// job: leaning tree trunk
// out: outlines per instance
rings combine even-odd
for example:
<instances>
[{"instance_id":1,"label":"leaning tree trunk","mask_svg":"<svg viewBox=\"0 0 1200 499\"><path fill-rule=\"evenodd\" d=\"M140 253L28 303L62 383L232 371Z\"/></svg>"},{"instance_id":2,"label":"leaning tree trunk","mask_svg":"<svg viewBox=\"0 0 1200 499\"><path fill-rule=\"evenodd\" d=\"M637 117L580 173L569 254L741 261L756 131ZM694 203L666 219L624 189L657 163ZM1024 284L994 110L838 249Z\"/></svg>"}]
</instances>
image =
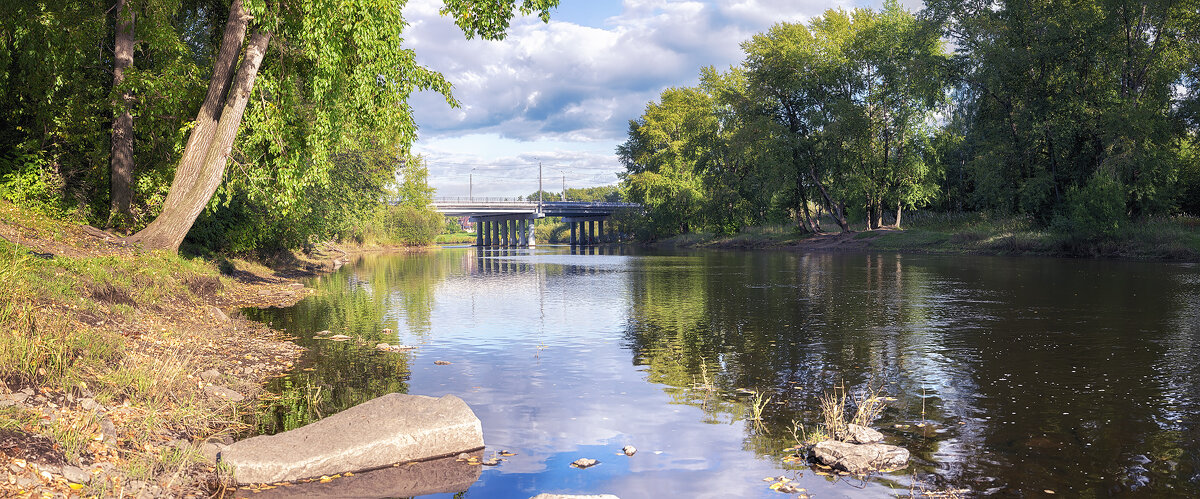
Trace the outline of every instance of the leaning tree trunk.
<instances>
[{"instance_id":1,"label":"leaning tree trunk","mask_svg":"<svg viewBox=\"0 0 1200 499\"><path fill-rule=\"evenodd\" d=\"M895 221L895 229L901 229L902 208L902 204L899 202L897 202Z\"/></svg>"},{"instance_id":2,"label":"leaning tree trunk","mask_svg":"<svg viewBox=\"0 0 1200 499\"><path fill-rule=\"evenodd\" d=\"M226 111L237 97L239 93L229 91L250 18L240 0L234 0L224 29L222 42L216 58L205 99L198 113L195 124L190 134L162 211L157 218L141 231L128 238L129 242L142 244L147 249L177 250L196 218L210 199L223 174L226 159L221 156L219 162L210 161L210 151L228 151L232 144L223 148L216 141L219 127L224 120ZM270 35L257 36L261 47L257 49L254 38L246 51L241 68L237 73L240 88L244 83L247 98ZM233 123L231 135L236 132L237 123ZM237 112L237 121L241 120L241 111Z\"/></svg>"},{"instance_id":3,"label":"leaning tree trunk","mask_svg":"<svg viewBox=\"0 0 1200 499\"><path fill-rule=\"evenodd\" d=\"M115 218L120 225L128 221L132 196L133 146L133 119L129 109L132 102L132 95L129 91L121 93L121 101L116 104L123 111L113 120L111 135L111 184L110 225ZM116 9L116 27L114 49L114 71L113 86L117 89L125 80L125 71L133 65L134 35L134 14L126 0L117 0Z\"/></svg>"},{"instance_id":4,"label":"leaning tree trunk","mask_svg":"<svg viewBox=\"0 0 1200 499\"><path fill-rule=\"evenodd\" d=\"M850 232L848 223L845 217L844 203L839 203L835 204L824 185L820 181L817 176L813 163L810 163L809 172L810 178L820 191L825 201L834 220L839 226L842 232Z\"/></svg>"}]
</instances>

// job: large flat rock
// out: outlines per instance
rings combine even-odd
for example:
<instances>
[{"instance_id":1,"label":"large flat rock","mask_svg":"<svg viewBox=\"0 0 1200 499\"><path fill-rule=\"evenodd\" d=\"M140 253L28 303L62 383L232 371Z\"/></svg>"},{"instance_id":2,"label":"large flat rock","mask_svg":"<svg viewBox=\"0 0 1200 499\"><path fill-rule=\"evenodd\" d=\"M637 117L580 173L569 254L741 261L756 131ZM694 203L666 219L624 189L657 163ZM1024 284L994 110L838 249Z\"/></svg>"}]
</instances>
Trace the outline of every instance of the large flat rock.
<instances>
[{"instance_id":1,"label":"large flat rock","mask_svg":"<svg viewBox=\"0 0 1200 499\"><path fill-rule=\"evenodd\" d=\"M828 466L858 475L881 471L888 471L903 468L907 466L910 456L907 450L899 447L880 443L857 444L832 440L826 440L815 445L812 452L816 460Z\"/></svg>"},{"instance_id":2,"label":"large flat rock","mask_svg":"<svg viewBox=\"0 0 1200 499\"><path fill-rule=\"evenodd\" d=\"M238 498L271 499L344 499L349 498L366 499L421 496L430 494L463 492L476 482L481 474L482 466L471 466L452 457L402 464L337 478L327 482L316 481L286 484L268 489L238 489L234 496ZM476 458L481 457L480 453L472 453Z\"/></svg>"},{"instance_id":3,"label":"large flat rock","mask_svg":"<svg viewBox=\"0 0 1200 499\"><path fill-rule=\"evenodd\" d=\"M439 398L399 394L387 394L298 429L271 436L258 436L232 444L221 453L221 460L233 467L235 480L241 484L284 482L349 472L357 472L385 467L397 463L438 458L478 450L484 446L481 423L464 401L452 394Z\"/></svg>"}]
</instances>

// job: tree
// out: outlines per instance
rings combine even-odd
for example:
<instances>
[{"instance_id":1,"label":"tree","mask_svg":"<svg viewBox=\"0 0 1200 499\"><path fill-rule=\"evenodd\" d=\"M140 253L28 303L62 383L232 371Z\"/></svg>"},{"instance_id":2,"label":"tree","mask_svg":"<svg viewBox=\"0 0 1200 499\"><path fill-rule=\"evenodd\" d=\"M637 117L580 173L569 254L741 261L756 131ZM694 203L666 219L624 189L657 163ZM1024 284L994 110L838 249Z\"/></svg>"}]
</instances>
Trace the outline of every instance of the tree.
<instances>
[{"instance_id":1,"label":"tree","mask_svg":"<svg viewBox=\"0 0 1200 499\"><path fill-rule=\"evenodd\" d=\"M453 105L448 84L441 75L416 65L412 52L400 48L403 21L400 11L404 1L368 0L347 3L315 0L284 6L253 0L233 0L213 65L207 93L189 136L161 213L148 226L127 239L151 249L176 250L194 222L219 187L260 70L276 33L283 34L275 42L281 63L269 90L260 92L261 100L288 102L289 96L268 92L288 84L302 85L310 103L334 102L331 106L317 110L315 127L324 140L307 146L355 142L352 125L362 125L391 140L407 143L413 139L414 126L404 99L414 90L431 89L442 92ZM518 9L514 0L495 2L447 1L442 13L451 15L469 37L478 35L489 40L502 38L515 9L525 13L538 12L544 21L557 0L524 0ZM321 147L306 150L319 161L324 161L329 151ZM292 177L289 188L297 190L304 182ZM289 109L281 114L299 113L303 110ZM248 44L242 45L252 28Z\"/></svg>"},{"instance_id":2,"label":"tree","mask_svg":"<svg viewBox=\"0 0 1200 499\"><path fill-rule=\"evenodd\" d=\"M131 92L123 91L119 102L116 106L118 113L112 125L111 182L111 197L110 220L114 217L127 219L130 215L134 161L133 152L133 118L129 108L133 98ZM135 12L130 7L127 0L117 0L115 11L115 26L113 88L118 90L124 81L126 71L133 66Z\"/></svg>"},{"instance_id":3,"label":"tree","mask_svg":"<svg viewBox=\"0 0 1200 499\"><path fill-rule=\"evenodd\" d=\"M1124 209L1105 211L1125 216L1165 211L1174 201L1172 189L1180 158L1179 142L1186 129L1183 118L1190 96L1180 99L1179 90L1194 88L1196 80L1185 75L1194 60L1197 11L1192 3L1166 0L1090 0L1082 2L1007 0L992 3L963 0L932 0L925 15L945 23L946 33L957 47L963 99L957 105L970 109L963 146L973 152L967 166L974 183L974 198L978 206L1010 213L1024 213L1044 224L1080 212L1087 195L1105 196L1116 192Z\"/></svg>"},{"instance_id":4,"label":"tree","mask_svg":"<svg viewBox=\"0 0 1200 499\"><path fill-rule=\"evenodd\" d=\"M625 199L644 205L657 233L668 234L686 232L692 224L703 226L705 221L700 216L705 199L705 194L698 169L702 157L706 155L716 129L716 122L711 97L698 88L670 88L662 92L659 102L650 102L641 117L629 123L629 139L618 147L617 154L627 171L622 174Z\"/></svg>"}]
</instances>

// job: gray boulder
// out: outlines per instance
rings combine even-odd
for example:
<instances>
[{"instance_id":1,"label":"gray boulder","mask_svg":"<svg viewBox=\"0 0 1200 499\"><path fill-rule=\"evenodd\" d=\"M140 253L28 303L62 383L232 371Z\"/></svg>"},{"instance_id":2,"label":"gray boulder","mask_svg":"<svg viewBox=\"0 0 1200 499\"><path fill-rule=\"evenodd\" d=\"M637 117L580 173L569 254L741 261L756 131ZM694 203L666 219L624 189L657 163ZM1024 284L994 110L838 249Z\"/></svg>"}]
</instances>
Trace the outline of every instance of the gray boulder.
<instances>
[{"instance_id":1,"label":"gray boulder","mask_svg":"<svg viewBox=\"0 0 1200 499\"><path fill-rule=\"evenodd\" d=\"M866 444L882 442L884 438L883 434L871 428L854 424L849 424L847 428L845 441L850 443L861 444Z\"/></svg>"},{"instance_id":2,"label":"gray boulder","mask_svg":"<svg viewBox=\"0 0 1200 499\"><path fill-rule=\"evenodd\" d=\"M833 468L839 469L853 474L860 475L878 471L899 469L907 466L910 456L908 451L899 447L880 443L864 444L856 444L831 440L826 440L815 445L812 451L815 460Z\"/></svg>"},{"instance_id":3,"label":"gray boulder","mask_svg":"<svg viewBox=\"0 0 1200 499\"><path fill-rule=\"evenodd\" d=\"M481 423L464 401L452 394L439 398L399 394L387 394L303 427L271 436L259 436L234 443L222 451L221 460L235 468L234 479L241 484L294 481L301 479L381 468L397 463L438 458L484 448Z\"/></svg>"}]
</instances>

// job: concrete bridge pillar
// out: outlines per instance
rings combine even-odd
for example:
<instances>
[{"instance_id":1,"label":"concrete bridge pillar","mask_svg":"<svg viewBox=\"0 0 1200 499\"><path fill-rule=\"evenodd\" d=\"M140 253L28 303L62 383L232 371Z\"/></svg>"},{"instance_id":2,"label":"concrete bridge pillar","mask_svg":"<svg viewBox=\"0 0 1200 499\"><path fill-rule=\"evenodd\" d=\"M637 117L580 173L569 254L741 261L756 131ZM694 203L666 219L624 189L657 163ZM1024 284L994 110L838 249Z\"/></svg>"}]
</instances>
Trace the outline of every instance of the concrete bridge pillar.
<instances>
[{"instance_id":1,"label":"concrete bridge pillar","mask_svg":"<svg viewBox=\"0 0 1200 499\"><path fill-rule=\"evenodd\" d=\"M604 220L598 220L597 223L598 240L597 242L601 244L606 243L607 239L605 235L604 226Z\"/></svg>"},{"instance_id":2,"label":"concrete bridge pillar","mask_svg":"<svg viewBox=\"0 0 1200 499\"><path fill-rule=\"evenodd\" d=\"M486 220L481 220L479 223L479 230L483 232L484 236L483 246L491 246L492 242L491 222Z\"/></svg>"},{"instance_id":3,"label":"concrete bridge pillar","mask_svg":"<svg viewBox=\"0 0 1200 499\"><path fill-rule=\"evenodd\" d=\"M479 247L483 246L482 225L479 221L475 221L474 226L476 234L476 242L475 246Z\"/></svg>"},{"instance_id":4,"label":"concrete bridge pillar","mask_svg":"<svg viewBox=\"0 0 1200 499\"><path fill-rule=\"evenodd\" d=\"M527 219L528 224L526 238L527 243L526 246L531 248L536 246L535 227L536 223L536 219Z\"/></svg>"},{"instance_id":5,"label":"concrete bridge pillar","mask_svg":"<svg viewBox=\"0 0 1200 499\"><path fill-rule=\"evenodd\" d=\"M577 236L577 223L574 221L569 221L570 229L570 245L575 247L578 243Z\"/></svg>"},{"instance_id":6,"label":"concrete bridge pillar","mask_svg":"<svg viewBox=\"0 0 1200 499\"><path fill-rule=\"evenodd\" d=\"M588 221L588 244L592 245L596 244L596 232L595 221Z\"/></svg>"}]
</instances>

